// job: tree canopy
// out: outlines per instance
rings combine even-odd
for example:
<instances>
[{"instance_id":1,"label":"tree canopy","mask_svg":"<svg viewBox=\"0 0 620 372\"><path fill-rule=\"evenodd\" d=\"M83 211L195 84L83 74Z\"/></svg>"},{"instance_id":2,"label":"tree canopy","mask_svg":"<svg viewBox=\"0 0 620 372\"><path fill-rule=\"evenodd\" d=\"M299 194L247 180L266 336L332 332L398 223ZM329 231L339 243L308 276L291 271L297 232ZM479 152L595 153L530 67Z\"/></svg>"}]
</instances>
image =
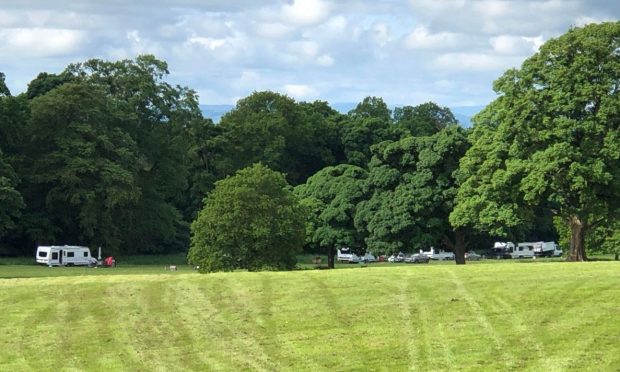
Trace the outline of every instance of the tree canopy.
<instances>
[{"instance_id":1,"label":"tree canopy","mask_svg":"<svg viewBox=\"0 0 620 372\"><path fill-rule=\"evenodd\" d=\"M452 250L462 258L464 251L462 231L454 231L448 222L448 216L452 209L453 201L457 188L454 177L460 157L464 154L468 146L465 130L453 124L432 136L420 137L407 137L395 142L387 141L373 147L373 156L369 166L368 186L371 197L359 204L355 222L359 229L368 230L367 246L374 252L392 253L422 249L426 249L432 245L443 245Z\"/></svg>"},{"instance_id":2,"label":"tree canopy","mask_svg":"<svg viewBox=\"0 0 620 372\"><path fill-rule=\"evenodd\" d=\"M457 205L450 218L455 226L471 226L497 234L506 234L508 230L533 219L533 206L543 206L558 215L571 230L570 260L585 260L584 238L589 229L612 218L618 211L618 202L620 195L620 62L620 22L589 25L572 29L566 34L545 43L536 54L525 61L519 69L510 69L494 83L494 88L500 96L476 117L472 139L473 145L461 162L462 185L458 191Z\"/></svg>"},{"instance_id":3,"label":"tree canopy","mask_svg":"<svg viewBox=\"0 0 620 372\"><path fill-rule=\"evenodd\" d=\"M226 271L238 269L258 270L265 269L292 269L296 263L296 256L303 246L305 230L306 211L299 203L282 174L271 170L259 163L248 168L242 169L232 176L217 182L212 192L205 198L204 207L191 227L192 236L188 259L193 264L199 266L201 272Z\"/></svg>"},{"instance_id":4,"label":"tree canopy","mask_svg":"<svg viewBox=\"0 0 620 372\"><path fill-rule=\"evenodd\" d=\"M0 149L0 239L9 231L16 228L17 224L17 220L20 216L22 210L25 206L22 196L17 189L18 179L16 174L10 165L5 160L2 152ZM0 253L2 253L2 247L0 244Z\"/></svg>"},{"instance_id":5,"label":"tree canopy","mask_svg":"<svg viewBox=\"0 0 620 372\"><path fill-rule=\"evenodd\" d=\"M367 198L366 180L368 176L367 171L357 166L345 164L324 168L308 179L306 183L296 187L295 193L301 198L301 202L309 208L311 212L310 220L307 225L307 242L314 247L315 251L328 253L328 266L333 269L335 249L345 247L351 248L356 253L361 254L365 251L364 233L356 229L354 225L354 220L357 204Z\"/></svg>"}]
</instances>

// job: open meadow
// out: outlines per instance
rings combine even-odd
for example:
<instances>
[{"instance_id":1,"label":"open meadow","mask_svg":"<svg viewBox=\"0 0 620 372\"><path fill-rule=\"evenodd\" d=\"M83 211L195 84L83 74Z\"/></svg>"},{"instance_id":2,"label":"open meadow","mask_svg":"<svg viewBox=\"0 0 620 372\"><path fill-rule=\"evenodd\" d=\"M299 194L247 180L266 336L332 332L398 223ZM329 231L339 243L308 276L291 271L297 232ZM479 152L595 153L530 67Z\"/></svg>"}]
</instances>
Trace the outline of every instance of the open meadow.
<instances>
[{"instance_id":1,"label":"open meadow","mask_svg":"<svg viewBox=\"0 0 620 372\"><path fill-rule=\"evenodd\" d=\"M241 272L201 275L184 266L177 272L165 272L162 265L108 269L56 268L10 265L0 267L0 371L53 370L262 370L266 371L335 370L525 370L548 371L575 370L618 371L620 365L620 262L565 263L561 262L502 263L498 264L389 266L380 264L341 270L304 270L289 272Z\"/></svg>"}]
</instances>

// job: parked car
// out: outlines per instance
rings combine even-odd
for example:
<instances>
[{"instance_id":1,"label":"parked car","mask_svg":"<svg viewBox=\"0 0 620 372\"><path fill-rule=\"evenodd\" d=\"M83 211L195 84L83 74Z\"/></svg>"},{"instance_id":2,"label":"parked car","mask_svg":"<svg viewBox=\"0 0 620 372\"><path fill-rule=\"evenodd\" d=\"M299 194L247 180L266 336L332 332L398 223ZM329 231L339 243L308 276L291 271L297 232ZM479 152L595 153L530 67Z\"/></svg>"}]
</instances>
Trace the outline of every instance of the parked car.
<instances>
[{"instance_id":1,"label":"parked car","mask_svg":"<svg viewBox=\"0 0 620 372\"><path fill-rule=\"evenodd\" d=\"M429 263L430 259L429 257L423 254L417 253L416 254L412 254L411 256L405 258L404 261L406 263Z\"/></svg>"},{"instance_id":2,"label":"parked car","mask_svg":"<svg viewBox=\"0 0 620 372\"><path fill-rule=\"evenodd\" d=\"M405 256L402 252L397 253L399 254L393 254L388 258L388 262L404 262Z\"/></svg>"},{"instance_id":3,"label":"parked car","mask_svg":"<svg viewBox=\"0 0 620 372\"><path fill-rule=\"evenodd\" d=\"M365 255L360 258L360 261L365 262L376 262L377 260L375 256L372 253L368 252Z\"/></svg>"},{"instance_id":4,"label":"parked car","mask_svg":"<svg viewBox=\"0 0 620 372\"><path fill-rule=\"evenodd\" d=\"M468 260L472 261L477 260L481 260L482 258L483 257L475 252L475 251L465 252L465 259Z\"/></svg>"}]
</instances>

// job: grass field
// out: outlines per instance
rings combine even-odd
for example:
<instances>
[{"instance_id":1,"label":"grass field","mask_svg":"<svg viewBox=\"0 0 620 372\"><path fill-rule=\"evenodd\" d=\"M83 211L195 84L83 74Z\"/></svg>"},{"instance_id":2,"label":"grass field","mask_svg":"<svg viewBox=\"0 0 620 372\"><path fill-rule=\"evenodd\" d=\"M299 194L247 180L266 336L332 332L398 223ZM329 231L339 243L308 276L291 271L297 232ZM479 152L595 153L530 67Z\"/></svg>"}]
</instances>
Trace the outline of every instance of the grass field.
<instances>
[{"instance_id":1,"label":"grass field","mask_svg":"<svg viewBox=\"0 0 620 372\"><path fill-rule=\"evenodd\" d=\"M597 262L576 264L556 262L519 264L511 262L460 266L440 264L401 266L378 265L347 270L303 270L291 272L231 273L200 275L183 266L179 272L164 272L162 265L142 267L131 266L108 269L58 268L0 265L0 286L0 371L55 370L126 370L139 371L172 370L286 370L290 371L347 370L519 370L552 371L571 370L620 371L620 262Z\"/></svg>"}]
</instances>

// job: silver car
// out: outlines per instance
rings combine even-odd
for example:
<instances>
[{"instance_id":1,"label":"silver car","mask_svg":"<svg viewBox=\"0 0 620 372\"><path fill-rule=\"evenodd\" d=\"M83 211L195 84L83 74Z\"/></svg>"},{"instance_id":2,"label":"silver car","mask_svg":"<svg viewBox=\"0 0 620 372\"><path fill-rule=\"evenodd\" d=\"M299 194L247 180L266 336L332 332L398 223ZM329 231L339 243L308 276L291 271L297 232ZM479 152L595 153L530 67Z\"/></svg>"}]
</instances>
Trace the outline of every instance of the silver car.
<instances>
[{"instance_id":1,"label":"silver car","mask_svg":"<svg viewBox=\"0 0 620 372\"><path fill-rule=\"evenodd\" d=\"M406 263L429 263L430 259L429 257L423 254L417 253L416 254L412 254L411 256L405 258L404 261Z\"/></svg>"}]
</instances>

